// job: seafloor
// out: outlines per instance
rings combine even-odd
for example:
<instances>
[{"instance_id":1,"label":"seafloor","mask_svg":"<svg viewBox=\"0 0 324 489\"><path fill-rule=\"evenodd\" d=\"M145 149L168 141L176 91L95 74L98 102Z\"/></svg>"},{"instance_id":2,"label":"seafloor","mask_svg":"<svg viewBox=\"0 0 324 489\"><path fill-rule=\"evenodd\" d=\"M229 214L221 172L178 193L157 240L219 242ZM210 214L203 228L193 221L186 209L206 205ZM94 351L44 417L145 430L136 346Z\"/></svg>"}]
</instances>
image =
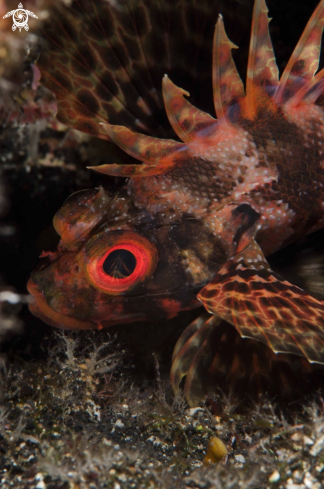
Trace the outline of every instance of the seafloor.
<instances>
[{"instance_id":1,"label":"seafloor","mask_svg":"<svg viewBox=\"0 0 324 489\"><path fill-rule=\"evenodd\" d=\"M11 22L5 24L1 17L14 5L0 0L0 344L0 487L51 489L148 488L275 488L304 489L324 487L324 401L321 387L324 376L320 370L314 383L311 376L296 393L293 400L284 400L273 389L256 398L246 392L237 396L228 385L219 390L216 386L199 408L191 410L182 396L174 397L170 388L169 373L172 352L175 342L192 317L189 312L171 321L114 327L107 332L60 334L29 314L26 283L43 249L55 249L57 238L51 224L52 217L65 199L74 191L99 185L114 186L116 180L88 171L86 167L119 159L122 155L112 144L86 136L55 121L55 97L38 83L38 75L32 63L40 52L40 41L33 31L36 21L30 21L30 33L11 32ZM271 259L273 266L290 280L324 298L323 233L319 233ZM271 29L280 67L284 66L317 1L272 0L268 2L275 16ZM204 462L208 442L213 435L219 437L227 446L227 455L217 463L207 466ZM36 12L50 13L51 1L36 0L28 6ZM242 0L237 3L252 6L252 1Z\"/></svg>"},{"instance_id":2,"label":"seafloor","mask_svg":"<svg viewBox=\"0 0 324 489\"><path fill-rule=\"evenodd\" d=\"M1 368L0 455L0 487L52 489L86 488L93 489L108 487L117 488L259 488L320 489L324 482L324 401L319 393L314 393L308 400L291 404L282 410L274 400L266 399L253 403L243 411L235 400L223 394L210 396L202 407L189 409L182 396L173 398L169 383L160 378L158 365L155 382L136 379L133 366L124 361L127 355L105 332L98 335L59 335L47 344L47 358L27 361L18 357L7 360L3 355ZM217 435L227 447L227 455L217 463L207 466L204 461L208 441Z\"/></svg>"}]
</instances>

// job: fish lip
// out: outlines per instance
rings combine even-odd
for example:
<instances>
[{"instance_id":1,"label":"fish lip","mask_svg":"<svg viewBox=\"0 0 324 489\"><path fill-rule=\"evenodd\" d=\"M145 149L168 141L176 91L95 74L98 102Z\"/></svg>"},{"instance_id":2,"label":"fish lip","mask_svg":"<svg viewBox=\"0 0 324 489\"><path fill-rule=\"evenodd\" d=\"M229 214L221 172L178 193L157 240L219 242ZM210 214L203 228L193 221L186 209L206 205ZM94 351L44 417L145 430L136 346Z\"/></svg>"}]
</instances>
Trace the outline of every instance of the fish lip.
<instances>
[{"instance_id":1,"label":"fish lip","mask_svg":"<svg viewBox=\"0 0 324 489\"><path fill-rule=\"evenodd\" d=\"M147 320L146 315L142 313L125 314L115 319L109 320L104 320L100 322L85 321L54 311L48 304L43 294L39 289L36 283L30 278L27 284L27 289L33 298L29 305L29 309L32 314L40 319L48 325L67 330L96 329L100 330L104 328L118 324Z\"/></svg>"},{"instance_id":2,"label":"fish lip","mask_svg":"<svg viewBox=\"0 0 324 489\"><path fill-rule=\"evenodd\" d=\"M29 303L29 309L31 313L42 320L47 324L53 326L63 329L96 329L98 326L94 323L90 321L82 321L64 314L59 313L53 310L47 303L42 292L39 289L35 282L30 278L27 284L27 289L29 293L33 296L33 300Z\"/></svg>"}]
</instances>

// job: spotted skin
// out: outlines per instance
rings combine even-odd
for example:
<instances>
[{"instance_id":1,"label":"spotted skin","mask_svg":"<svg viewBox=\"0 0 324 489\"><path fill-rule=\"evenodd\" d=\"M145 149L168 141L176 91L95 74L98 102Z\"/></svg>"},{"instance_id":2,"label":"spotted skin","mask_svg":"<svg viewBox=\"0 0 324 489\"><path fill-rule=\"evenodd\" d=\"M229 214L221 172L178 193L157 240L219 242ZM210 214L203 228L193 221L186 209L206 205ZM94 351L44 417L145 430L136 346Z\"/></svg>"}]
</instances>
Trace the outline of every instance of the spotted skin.
<instances>
[{"instance_id":1,"label":"spotted skin","mask_svg":"<svg viewBox=\"0 0 324 489\"><path fill-rule=\"evenodd\" d=\"M245 91L232 56L233 45L226 34L222 17L218 18L213 41L213 89L210 93L218 119L192 104L186 87L182 89L165 76L159 91L154 81L159 60L152 55L151 36L165 36L162 66L174 73L173 54L168 33L176 32L170 23L158 28L154 14L157 8L148 0L138 8L131 2L90 2L87 10L83 1L73 2L71 10L57 17L46 34L48 44L39 61L44 83L57 94L60 121L102 138L110 139L140 163L129 164L107 164L91 169L109 175L129 178L113 196L102 189L82 192L72 197L53 220L61 240L56 252L48 253L29 281L29 289L35 298L30 310L48 323L65 328L100 328L118 323L174 316L180 312L203 305L210 314L189 326L176 346L171 374L172 387L177 391L182 378L186 375L185 394L190 404L195 405L203 395L203 373L218 370L223 356L219 344L228 344L233 337L223 329L224 319L235 327L239 334L265 343L274 352L295 353L312 362L324 363L323 303L281 278L270 269L265 257L313 231L324 228L324 158L322 148L324 137L324 110L314 103L321 94L323 72L317 73L320 41L324 23L324 0L320 1L280 79L270 38L268 12L265 0L255 0ZM210 2L161 2L164 19L173 19L174 7L179 10L179 35L195 39L191 65L184 72L195 94L194 74L199 67L201 51L205 43L198 20L191 34L183 22L187 9L206 14ZM133 275L122 278L106 277L102 265L116 243L121 243L139 259ZM170 125L179 138L161 139L161 128L156 126L159 101L164 102ZM242 353L236 336L230 375L239 375ZM254 371L263 372L259 357L252 348L254 360L248 369L250 379ZM57 36L57 26L64 30L64 36ZM271 365L275 354L270 352L268 358ZM205 19L207 32L211 33L209 22ZM124 280L118 288L113 280ZM138 18L144 19L140 32ZM204 80L205 67L198 79Z\"/></svg>"},{"instance_id":2,"label":"spotted skin","mask_svg":"<svg viewBox=\"0 0 324 489\"><path fill-rule=\"evenodd\" d=\"M250 12L233 0L207 0L203 2L196 0L160 0L145 0L141 2L129 0L107 1L103 0L74 0L70 8L66 8L62 2L57 2L43 31L44 45L38 64L42 73L42 82L56 94L58 105L58 119L65 124L100 138L109 139L108 135L100 126L100 122L123 123L132 129L156 136L164 136L172 134L165 115L161 87L161 80L165 73L173 75L207 108L212 97L210 82L210 51L215 23L220 10L225 11L229 18L233 18L233 30L236 18L242 20ZM251 0L244 0L242 4L251 5Z\"/></svg>"},{"instance_id":3,"label":"spotted skin","mask_svg":"<svg viewBox=\"0 0 324 489\"><path fill-rule=\"evenodd\" d=\"M312 297L298 287L284 280L272 271L267 263L259 246L253 241L246 249L229 260L216 276L212 282L202 289L198 297L208 311L226 320L235 326L242 336L257 339L265 343L275 352L289 352L304 356L311 362L318 362L322 363L324 343L324 303Z\"/></svg>"}]
</instances>

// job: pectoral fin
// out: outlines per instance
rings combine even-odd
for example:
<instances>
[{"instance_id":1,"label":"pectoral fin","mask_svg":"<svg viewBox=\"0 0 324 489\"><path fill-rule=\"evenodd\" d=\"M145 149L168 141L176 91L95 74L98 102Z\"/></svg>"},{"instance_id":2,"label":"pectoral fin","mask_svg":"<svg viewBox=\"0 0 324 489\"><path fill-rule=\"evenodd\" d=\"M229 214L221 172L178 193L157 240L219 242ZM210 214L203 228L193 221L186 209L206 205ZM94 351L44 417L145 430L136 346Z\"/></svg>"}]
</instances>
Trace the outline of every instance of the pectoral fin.
<instances>
[{"instance_id":1,"label":"pectoral fin","mask_svg":"<svg viewBox=\"0 0 324 489\"><path fill-rule=\"evenodd\" d=\"M171 373L171 384L175 393L179 393L181 380L186 376L184 388L185 396L190 406L197 406L204 397L207 388L208 374L208 370L212 363L215 353L213 346L214 342L212 340L213 333L218 332L219 318L204 313L194 321L186 328L176 344L173 354Z\"/></svg>"},{"instance_id":2,"label":"pectoral fin","mask_svg":"<svg viewBox=\"0 0 324 489\"><path fill-rule=\"evenodd\" d=\"M209 312L224 319L235 326L241 336L256 339L268 345L275 353L282 352L292 353L306 357L312 363L324 363L324 302L318 300L308 294L298 287L291 284L283 279L271 270L258 244L253 239L250 244L242 251L230 259L221 269L213 281L202 289L198 298Z\"/></svg>"}]
</instances>

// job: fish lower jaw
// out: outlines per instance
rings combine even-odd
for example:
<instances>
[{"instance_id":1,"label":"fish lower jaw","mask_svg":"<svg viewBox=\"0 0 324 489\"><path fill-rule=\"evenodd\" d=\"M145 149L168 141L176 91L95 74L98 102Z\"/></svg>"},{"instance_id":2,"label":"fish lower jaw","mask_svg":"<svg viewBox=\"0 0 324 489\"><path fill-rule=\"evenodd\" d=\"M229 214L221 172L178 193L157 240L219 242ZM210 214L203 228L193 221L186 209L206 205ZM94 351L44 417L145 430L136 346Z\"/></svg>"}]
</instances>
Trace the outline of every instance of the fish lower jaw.
<instances>
[{"instance_id":1,"label":"fish lower jaw","mask_svg":"<svg viewBox=\"0 0 324 489\"><path fill-rule=\"evenodd\" d=\"M39 318L48 325L57 327L61 329L73 329L77 330L82 329L97 329L97 325L90 321L83 321L55 311L48 305L42 293L38 288L34 281L30 279L27 284L27 289L29 293L33 296L33 300L30 302L29 307L30 312L35 316Z\"/></svg>"},{"instance_id":2,"label":"fish lower jaw","mask_svg":"<svg viewBox=\"0 0 324 489\"><path fill-rule=\"evenodd\" d=\"M34 299L29 304L29 309L32 314L40 319L48 325L67 330L76 330L95 329L99 330L113 325L147 320L146 315L143 313L126 314L115 317L108 320L104 319L100 321L89 321L81 320L71 316L54 311L47 303L42 292L38 288L35 282L30 279L27 284L27 289Z\"/></svg>"}]
</instances>

